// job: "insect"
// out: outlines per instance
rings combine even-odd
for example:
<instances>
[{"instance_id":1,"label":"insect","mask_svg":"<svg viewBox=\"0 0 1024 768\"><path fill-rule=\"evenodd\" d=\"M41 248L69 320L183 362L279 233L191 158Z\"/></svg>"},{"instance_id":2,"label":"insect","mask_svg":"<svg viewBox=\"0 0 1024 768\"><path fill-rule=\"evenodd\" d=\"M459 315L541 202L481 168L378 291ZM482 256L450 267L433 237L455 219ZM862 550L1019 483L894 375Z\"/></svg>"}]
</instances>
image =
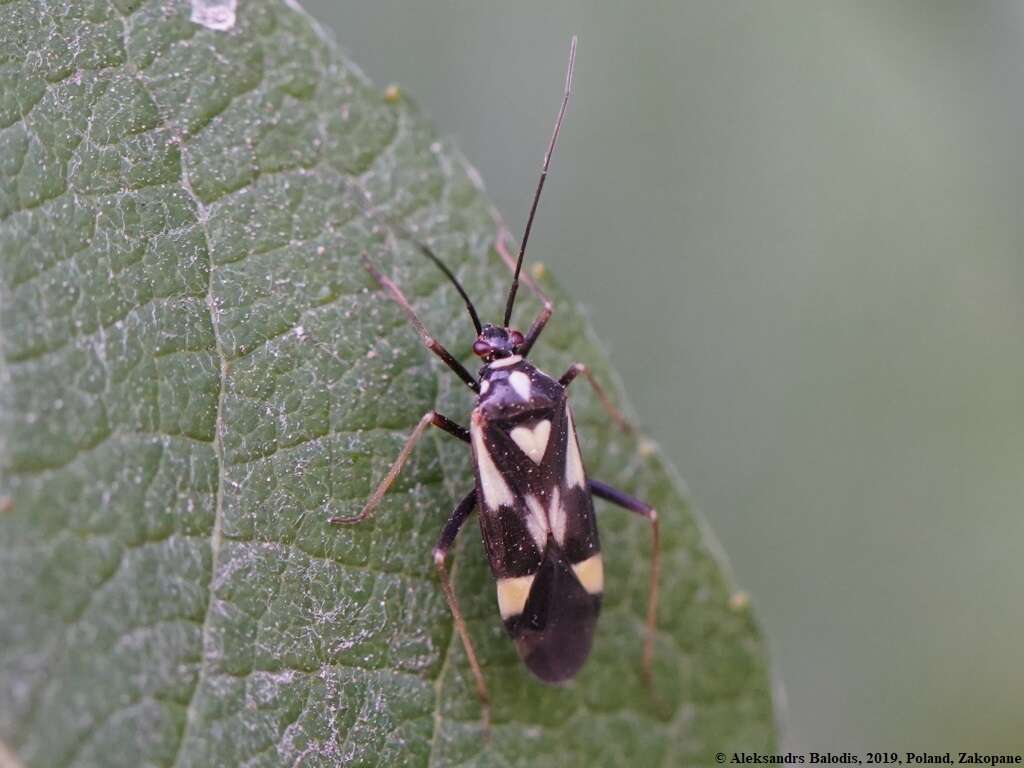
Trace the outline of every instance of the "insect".
<instances>
[{"instance_id":1,"label":"insect","mask_svg":"<svg viewBox=\"0 0 1024 768\"><path fill-rule=\"evenodd\" d=\"M490 695L446 567L446 558L467 518L478 508L482 538L496 586L498 609L503 623L526 667L543 682L558 683L571 679L580 670L590 651L603 595L604 571L592 497L597 496L646 518L651 524L653 546L643 663L646 679L650 681L659 565L658 516L650 505L586 475L568 396L569 385L581 374L591 385L610 416L625 430L632 430L586 366L576 362L557 380L534 367L527 358L553 313L553 305L530 277L522 275L523 280L538 296L544 306L525 335L510 326L528 240L571 92L577 40L572 38L563 98L537 184L517 259L513 261L499 232L498 248L514 270L501 325L482 324L471 300L452 272L426 245L416 242L418 249L443 271L463 299L477 335L472 348L483 364L475 378L425 327L398 286L364 256L363 264L380 286L403 310L425 344L477 395L468 429L434 410L425 413L360 513L353 516L329 518L332 525L351 525L367 520L376 510L421 437L432 425L470 445L475 472L475 485L456 506L440 534L433 555L447 601L470 664L485 719L488 723Z\"/></svg>"}]
</instances>

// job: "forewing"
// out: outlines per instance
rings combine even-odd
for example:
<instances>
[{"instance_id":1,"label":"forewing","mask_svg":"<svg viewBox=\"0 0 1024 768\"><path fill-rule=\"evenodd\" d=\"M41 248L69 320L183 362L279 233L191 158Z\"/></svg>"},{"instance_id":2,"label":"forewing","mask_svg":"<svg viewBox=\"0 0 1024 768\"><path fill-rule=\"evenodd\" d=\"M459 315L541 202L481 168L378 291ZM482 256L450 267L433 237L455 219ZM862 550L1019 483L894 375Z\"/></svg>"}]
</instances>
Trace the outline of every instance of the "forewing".
<instances>
[{"instance_id":1,"label":"forewing","mask_svg":"<svg viewBox=\"0 0 1024 768\"><path fill-rule=\"evenodd\" d=\"M487 422L475 418L471 429L481 505L481 526L492 569L499 579L537 573L550 535L571 564L583 562L600 551L592 504L569 406L563 398L553 408L536 411L511 423Z\"/></svg>"}]
</instances>

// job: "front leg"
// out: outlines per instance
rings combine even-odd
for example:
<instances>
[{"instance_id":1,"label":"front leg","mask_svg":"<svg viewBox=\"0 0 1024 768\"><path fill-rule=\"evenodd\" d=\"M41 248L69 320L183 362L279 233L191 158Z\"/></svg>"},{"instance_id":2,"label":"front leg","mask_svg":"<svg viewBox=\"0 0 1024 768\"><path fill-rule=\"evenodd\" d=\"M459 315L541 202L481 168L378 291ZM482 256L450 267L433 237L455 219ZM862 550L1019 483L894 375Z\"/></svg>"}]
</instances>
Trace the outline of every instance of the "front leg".
<instances>
[{"instance_id":1,"label":"front leg","mask_svg":"<svg viewBox=\"0 0 1024 768\"><path fill-rule=\"evenodd\" d=\"M479 392L479 384L465 368L427 329L416 313L409 301L395 283L387 277L371 262L367 256L363 255L362 260L364 267L376 281L401 308L427 348L438 357L475 392ZM440 261L429 250L420 245L423 252L433 258L437 264L441 265ZM447 267L442 266L446 274L452 276ZM473 311L474 324L479 322ZM467 301L469 301L459 286L460 292Z\"/></svg>"},{"instance_id":2,"label":"front leg","mask_svg":"<svg viewBox=\"0 0 1024 768\"><path fill-rule=\"evenodd\" d=\"M581 363L574 363L559 380L563 387L568 387L576 377L582 374L591 385L602 405L623 432L636 434L637 430L612 403L606 392L586 365Z\"/></svg>"},{"instance_id":3,"label":"front leg","mask_svg":"<svg viewBox=\"0 0 1024 768\"><path fill-rule=\"evenodd\" d=\"M409 457L415 445L429 426L438 427L466 443L470 441L469 430L431 409L423 416L399 453L395 461L364 507L358 514L351 516L335 516L328 519L331 525L347 525L360 523L370 517L398 476Z\"/></svg>"},{"instance_id":4,"label":"front leg","mask_svg":"<svg viewBox=\"0 0 1024 768\"><path fill-rule=\"evenodd\" d=\"M656 510L650 505L611 486L596 480L590 480L588 484L592 494L646 518L651 523L652 537L652 557L646 618L646 633L643 657L643 670L648 686L652 683L652 671L660 565L660 543L658 518Z\"/></svg>"}]
</instances>

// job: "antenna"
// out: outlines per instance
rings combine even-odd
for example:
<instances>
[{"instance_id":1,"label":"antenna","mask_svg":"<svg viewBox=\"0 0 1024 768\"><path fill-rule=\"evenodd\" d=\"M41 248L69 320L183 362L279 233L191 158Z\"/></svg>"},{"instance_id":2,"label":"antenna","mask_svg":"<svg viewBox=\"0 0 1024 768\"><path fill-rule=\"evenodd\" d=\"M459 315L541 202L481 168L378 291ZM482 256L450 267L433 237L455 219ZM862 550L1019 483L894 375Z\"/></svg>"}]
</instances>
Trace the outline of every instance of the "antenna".
<instances>
[{"instance_id":1,"label":"antenna","mask_svg":"<svg viewBox=\"0 0 1024 768\"><path fill-rule=\"evenodd\" d=\"M422 242L407 229L397 221L385 219L384 223L395 231L402 238L408 240L425 256L438 267L453 285L463 300L475 329L477 336L481 333L482 327L478 314L469 296L450 268L434 253L432 249ZM366 216L375 217L373 213L364 209Z\"/></svg>"},{"instance_id":2,"label":"antenna","mask_svg":"<svg viewBox=\"0 0 1024 768\"><path fill-rule=\"evenodd\" d=\"M413 239L413 242L421 252L424 255L429 259L444 273L454 286L464 301L478 336L482 332L482 327L476 310L466 291L449 268L433 252L429 247L417 240Z\"/></svg>"},{"instance_id":3,"label":"antenna","mask_svg":"<svg viewBox=\"0 0 1024 768\"><path fill-rule=\"evenodd\" d=\"M551 139L544 157L541 175L535 192L521 244L512 282L507 300L503 326L509 325L519 283L519 278L529 237L540 197L545 182L551 159L567 107L571 91L577 43L577 37L573 36L571 41L567 71L563 98Z\"/></svg>"}]
</instances>

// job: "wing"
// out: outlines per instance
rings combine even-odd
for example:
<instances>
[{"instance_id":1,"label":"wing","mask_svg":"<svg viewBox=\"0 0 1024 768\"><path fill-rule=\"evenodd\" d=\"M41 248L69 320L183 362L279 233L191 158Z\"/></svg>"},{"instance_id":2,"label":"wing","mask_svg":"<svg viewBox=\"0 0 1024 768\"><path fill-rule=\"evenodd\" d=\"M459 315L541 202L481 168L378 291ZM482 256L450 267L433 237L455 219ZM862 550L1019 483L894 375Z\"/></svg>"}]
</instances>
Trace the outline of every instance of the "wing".
<instances>
[{"instance_id":1,"label":"wing","mask_svg":"<svg viewBox=\"0 0 1024 768\"><path fill-rule=\"evenodd\" d=\"M571 564L580 563L599 553L600 547L591 497L568 401L562 397L553 407L533 411L510 422L486 421L475 412L470 426L479 494L482 508L481 525L495 578L508 578L536 573L549 542L562 549Z\"/></svg>"},{"instance_id":2,"label":"wing","mask_svg":"<svg viewBox=\"0 0 1024 768\"><path fill-rule=\"evenodd\" d=\"M541 679L554 682L571 678L584 662L589 652L603 590L603 568L594 512L569 404L563 395L551 408L533 409L509 421L486 421L474 411L471 432L481 506L480 523L489 561L497 583L499 609L504 623L528 667Z\"/></svg>"}]
</instances>

